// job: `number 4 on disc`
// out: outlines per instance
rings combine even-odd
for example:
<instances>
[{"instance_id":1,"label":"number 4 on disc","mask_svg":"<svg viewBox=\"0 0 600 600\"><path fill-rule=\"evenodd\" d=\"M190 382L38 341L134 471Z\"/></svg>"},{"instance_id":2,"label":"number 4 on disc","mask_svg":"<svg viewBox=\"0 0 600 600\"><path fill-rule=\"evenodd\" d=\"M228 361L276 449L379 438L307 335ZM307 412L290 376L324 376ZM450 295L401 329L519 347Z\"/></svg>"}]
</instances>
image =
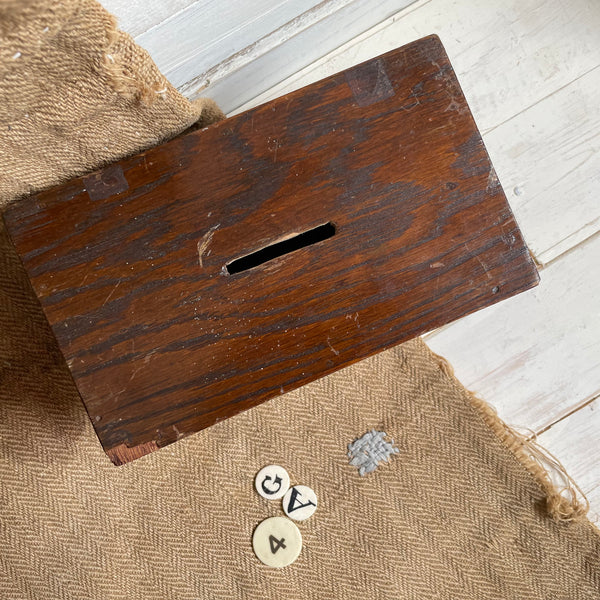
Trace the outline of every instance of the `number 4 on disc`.
<instances>
[{"instance_id":1,"label":"number 4 on disc","mask_svg":"<svg viewBox=\"0 0 600 600\"><path fill-rule=\"evenodd\" d=\"M273 517L263 520L256 528L253 535L253 548L256 555L263 563L271 567L279 568L284 567L294 562L299 555L302 547L302 536L297 526L291 521L284 517Z\"/></svg>"}]
</instances>

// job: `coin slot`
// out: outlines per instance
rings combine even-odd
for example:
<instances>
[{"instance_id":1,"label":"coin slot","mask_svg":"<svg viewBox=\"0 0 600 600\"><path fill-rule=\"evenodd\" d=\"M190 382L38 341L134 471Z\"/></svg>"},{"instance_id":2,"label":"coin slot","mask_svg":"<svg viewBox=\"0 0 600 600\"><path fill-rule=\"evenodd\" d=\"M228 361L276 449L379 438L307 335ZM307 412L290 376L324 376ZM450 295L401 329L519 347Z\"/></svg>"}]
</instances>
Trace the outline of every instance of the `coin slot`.
<instances>
[{"instance_id":1,"label":"coin slot","mask_svg":"<svg viewBox=\"0 0 600 600\"><path fill-rule=\"evenodd\" d=\"M269 261L330 238L337 232L333 223L329 222L279 242L272 244L261 249L239 258L227 264L226 269L229 274L233 274L242 272L258 266Z\"/></svg>"}]
</instances>

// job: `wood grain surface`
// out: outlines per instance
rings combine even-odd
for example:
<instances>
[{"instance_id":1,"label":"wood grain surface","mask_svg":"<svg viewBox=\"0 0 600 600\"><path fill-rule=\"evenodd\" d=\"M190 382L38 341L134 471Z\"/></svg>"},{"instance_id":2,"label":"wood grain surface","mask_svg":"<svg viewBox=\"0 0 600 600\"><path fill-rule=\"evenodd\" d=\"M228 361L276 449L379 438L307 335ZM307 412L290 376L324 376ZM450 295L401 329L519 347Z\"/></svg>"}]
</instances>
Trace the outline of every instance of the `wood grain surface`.
<instances>
[{"instance_id":1,"label":"wood grain surface","mask_svg":"<svg viewBox=\"0 0 600 600\"><path fill-rule=\"evenodd\" d=\"M16 204L5 213L5 221L56 336L104 448L115 463L125 462L333 371L537 284L538 276L441 43L432 35L201 131L190 133L145 153ZM327 238L232 275L227 268L234 260L331 222L336 232Z\"/></svg>"}]
</instances>

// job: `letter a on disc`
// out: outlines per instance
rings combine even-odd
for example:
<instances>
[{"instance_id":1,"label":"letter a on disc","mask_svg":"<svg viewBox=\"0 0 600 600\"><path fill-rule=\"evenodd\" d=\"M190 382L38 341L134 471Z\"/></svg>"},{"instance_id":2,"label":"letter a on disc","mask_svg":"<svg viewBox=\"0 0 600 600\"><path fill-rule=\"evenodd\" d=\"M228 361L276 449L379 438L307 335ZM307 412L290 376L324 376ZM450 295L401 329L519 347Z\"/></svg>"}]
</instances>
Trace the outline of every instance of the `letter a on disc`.
<instances>
[{"instance_id":1,"label":"letter a on disc","mask_svg":"<svg viewBox=\"0 0 600 600\"><path fill-rule=\"evenodd\" d=\"M315 493L310 487L302 485L298 485L289 489L283 499L283 509L287 516L294 520L301 521L308 519L315 511L317 507L317 497Z\"/></svg>"}]
</instances>

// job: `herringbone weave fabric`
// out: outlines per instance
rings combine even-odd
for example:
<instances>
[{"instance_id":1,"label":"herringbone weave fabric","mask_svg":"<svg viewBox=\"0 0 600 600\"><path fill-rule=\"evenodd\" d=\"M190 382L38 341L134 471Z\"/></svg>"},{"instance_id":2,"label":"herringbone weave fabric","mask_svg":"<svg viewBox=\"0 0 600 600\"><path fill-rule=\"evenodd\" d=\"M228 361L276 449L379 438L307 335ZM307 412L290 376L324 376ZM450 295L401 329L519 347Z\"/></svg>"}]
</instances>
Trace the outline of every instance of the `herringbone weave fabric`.
<instances>
[{"instance_id":1,"label":"herringbone weave fabric","mask_svg":"<svg viewBox=\"0 0 600 600\"><path fill-rule=\"evenodd\" d=\"M101 599L298 599L597 600L600 596L600 535L586 519L557 522L548 516L547 500L552 491L542 473L528 457L521 442L483 404L466 391L419 339L361 362L122 467L114 467L104 455L52 335L4 228L0 228L0 598L10 600ZM316 514L299 525L305 544L297 562L281 570L268 569L254 557L251 544L252 529L264 518L282 514L281 504L260 498L253 490L254 473L270 462L286 466L294 483L311 485L320 497ZM66 162L46 160L40 175L17 160L5 164L3 193L17 195L139 149L137 137L123 136L108 151L100 150L103 126L97 119L92 140L84 141L86 129L67 133L62 146L75 148L78 139L84 156ZM147 106L140 94L108 89L88 100L86 111L105 116L117 105L125 131L137 126L150 105L156 122L143 143L155 143L190 124L190 107L170 89L173 102L163 103L164 119L154 100ZM44 79L51 111L40 101L29 112L38 129L24 130L10 142L25 162L46 143L44 123L59 111L81 111L82 98L59 84L53 71ZM346 457L348 443L370 429L386 431L400 451L370 474L362 478ZM35 3L56 10L76 63L86 63L78 37L107 17L94 3L70 2L80 34L54 3ZM130 43L125 67L135 81L140 66L152 70L147 55ZM0 110L19 115L20 93L13 85L13 98L4 95ZM88 73L84 67L70 85L89 88ZM14 46L0 48L2 61L13 60ZM36 54L38 46L21 46L22 57ZM104 135L111 136L116 123L108 116ZM43 25L29 12L27 28ZM51 9L44 11L44 22L54 26ZM95 61L97 40L88 48ZM12 28L24 26L15 16Z\"/></svg>"}]
</instances>

